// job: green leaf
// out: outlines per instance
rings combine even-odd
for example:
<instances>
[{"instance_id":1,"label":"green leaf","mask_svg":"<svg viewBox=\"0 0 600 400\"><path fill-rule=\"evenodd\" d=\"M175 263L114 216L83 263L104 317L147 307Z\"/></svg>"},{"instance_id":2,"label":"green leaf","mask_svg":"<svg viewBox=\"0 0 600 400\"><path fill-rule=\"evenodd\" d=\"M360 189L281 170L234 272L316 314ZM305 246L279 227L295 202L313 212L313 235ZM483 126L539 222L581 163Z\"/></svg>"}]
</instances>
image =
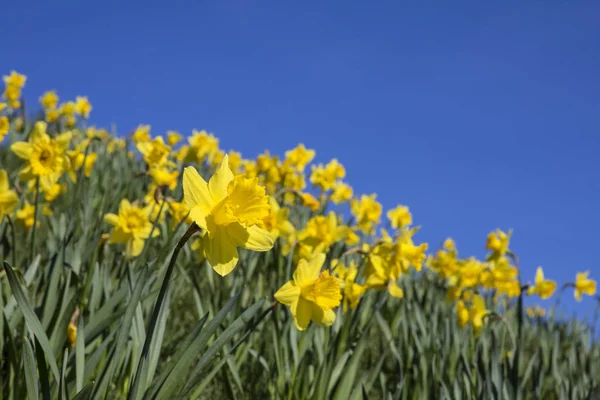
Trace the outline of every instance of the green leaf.
<instances>
[{"instance_id":1,"label":"green leaf","mask_svg":"<svg viewBox=\"0 0 600 400\"><path fill-rule=\"evenodd\" d=\"M25 318L28 327L33 333L42 347L45 357L56 380L58 382L60 378L59 369L48 338L43 328L41 323L34 312L21 287L13 270L9 264L5 261L4 266L5 271L15 298Z\"/></svg>"},{"instance_id":2,"label":"green leaf","mask_svg":"<svg viewBox=\"0 0 600 400\"><path fill-rule=\"evenodd\" d=\"M93 382L92 382L87 385L72 398L72 400L88 400L92 399L92 395L95 383Z\"/></svg>"},{"instance_id":3,"label":"green leaf","mask_svg":"<svg viewBox=\"0 0 600 400\"><path fill-rule=\"evenodd\" d=\"M85 333L84 320L83 316L79 316L76 339L75 347L76 359L76 389L79 393L83 389L83 385L85 373Z\"/></svg>"},{"instance_id":4,"label":"green leaf","mask_svg":"<svg viewBox=\"0 0 600 400\"><path fill-rule=\"evenodd\" d=\"M201 351L226 316L234 305L241 293L240 291L228 301L228 302L217 314L200 333L182 354L180 359L175 364L156 395L151 397L161 399L168 398L178 391L181 386L185 383L188 372L194 360Z\"/></svg>"},{"instance_id":5,"label":"green leaf","mask_svg":"<svg viewBox=\"0 0 600 400\"><path fill-rule=\"evenodd\" d=\"M37 367L36 367L32 344L28 338L24 338L23 343L24 366L25 372L25 378L27 389L28 396L30 400L39 400L39 383L37 373Z\"/></svg>"},{"instance_id":6,"label":"green leaf","mask_svg":"<svg viewBox=\"0 0 600 400\"><path fill-rule=\"evenodd\" d=\"M198 378L204 367L209 364L209 363L226 342L232 339L235 334L249 323L252 318L260 309L264 303L264 300L260 300L247 309L247 310L231 324L227 328L211 345L198 362L190 376L190 378L186 384L183 391L185 393L191 388Z\"/></svg>"}]
</instances>

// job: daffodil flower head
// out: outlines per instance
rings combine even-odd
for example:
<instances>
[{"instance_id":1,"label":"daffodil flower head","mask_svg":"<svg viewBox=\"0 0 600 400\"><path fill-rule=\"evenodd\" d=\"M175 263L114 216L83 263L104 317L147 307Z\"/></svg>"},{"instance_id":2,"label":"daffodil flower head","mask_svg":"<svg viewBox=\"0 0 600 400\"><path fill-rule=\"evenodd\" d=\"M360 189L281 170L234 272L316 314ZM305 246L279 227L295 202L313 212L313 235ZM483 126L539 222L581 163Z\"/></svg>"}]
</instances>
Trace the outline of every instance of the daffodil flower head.
<instances>
[{"instance_id":1,"label":"daffodil flower head","mask_svg":"<svg viewBox=\"0 0 600 400\"><path fill-rule=\"evenodd\" d=\"M228 156L225 155L221 164L208 183L203 179L194 167L185 167L183 179L184 200L190 211L190 218L206 232L202 237L207 260L219 275L224 276L231 272L237 264L238 258L238 247L244 248L255 251L267 251L271 249L274 243L273 236L261 226L263 219L269 215L269 207L268 198L263 187L259 186L256 178L248 178L243 175L234 176L228 164Z\"/></svg>"},{"instance_id":2,"label":"daffodil flower head","mask_svg":"<svg viewBox=\"0 0 600 400\"><path fill-rule=\"evenodd\" d=\"M274 295L277 301L289 307L296 327L301 331L306 329L311 321L327 326L332 325L335 320L335 312L332 310L340 305L342 297L339 279L329 275L328 271L320 272L325 259L325 254L319 253L310 260L301 259L293 275L293 279L284 284Z\"/></svg>"},{"instance_id":3,"label":"daffodil flower head","mask_svg":"<svg viewBox=\"0 0 600 400\"><path fill-rule=\"evenodd\" d=\"M574 284L575 289L574 294L576 300L581 302L582 294L586 294L591 296L596 293L596 282L593 280L588 278L589 271L584 272L576 274L576 280Z\"/></svg>"},{"instance_id":4,"label":"daffodil flower head","mask_svg":"<svg viewBox=\"0 0 600 400\"><path fill-rule=\"evenodd\" d=\"M539 266L536 271L535 280L535 284L528 288L528 295L533 295L537 294L541 299L546 299L551 297L555 291L557 286L555 281L545 279L544 276L543 269Z\"/></svg>"},{"instance_id":5,"label":"daffodil flower head","mask_svg":"<svg viewBox=\"0 0 600 400\"><path fill-rule=\"evenodd\" d=\"M153 229L153 225L149 218L152 210L152 206L147 206L143 208L132 204L126 199L122 199L120 203L118 214L107 213L104 217L105 222L114 226L114 228L109 238L109 243L124 243L126 246L126 256L130 258L138 256L142 252L144 245L144 241L152 236L156 236L160 233L158 229Z\"/></svg>"}]
</instances>

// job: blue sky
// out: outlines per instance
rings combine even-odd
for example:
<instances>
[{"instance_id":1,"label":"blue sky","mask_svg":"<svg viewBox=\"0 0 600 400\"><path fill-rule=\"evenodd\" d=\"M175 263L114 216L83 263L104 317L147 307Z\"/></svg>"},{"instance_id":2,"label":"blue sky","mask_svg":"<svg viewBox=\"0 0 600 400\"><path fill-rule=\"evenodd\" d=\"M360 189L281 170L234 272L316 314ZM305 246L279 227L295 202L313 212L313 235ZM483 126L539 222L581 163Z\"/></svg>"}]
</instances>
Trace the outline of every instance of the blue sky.
<instances>
[{"instance_id":1,"label":"blue sky","mask_svg":"<svg viewBox=\"0 0 600 400\"><path fill-rule=\"evenodd\" d=\"M513 248L520 256L524 276L533 278L536 266L543 265L547 275L562 283L573 279L576 271L589 269L593 277L600 278L597 253L600 197L600 131L600 3L595 1L499 2L314 2L260 2L228 0L216 2L59 2L9 2L3 6L3 48L0 70L3 74L14 68L28 76L25 96L34 101L44 90L56 89L63 100L86 94L93 103L92 122L103 127L114 122L121 133L127 133L141 122L151 124L155 135L172 128L186 134L194 128L215 132L225 149L237 149L249 158L267 149L279 154L301 142L317 150L317 162L337 157L347 168L347 179L359 194L375 192L386 209L401 203L410 206L416 223L424 226L417 237L435 247L447 236L454 237L462 254L482 256L486 233L495 228L514 228ZM590 312L595 303L589 297L578 310ZM570 290L562 302L575 311Z\"/></svg>"}]
</instances>

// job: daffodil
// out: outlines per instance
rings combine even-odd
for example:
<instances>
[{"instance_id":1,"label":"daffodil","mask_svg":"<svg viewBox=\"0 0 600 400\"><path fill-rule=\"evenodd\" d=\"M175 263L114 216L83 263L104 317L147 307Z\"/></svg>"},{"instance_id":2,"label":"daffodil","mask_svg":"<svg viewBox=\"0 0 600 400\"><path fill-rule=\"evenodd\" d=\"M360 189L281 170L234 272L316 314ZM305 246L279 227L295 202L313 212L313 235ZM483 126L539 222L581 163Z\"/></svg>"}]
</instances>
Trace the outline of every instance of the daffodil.
<instances>
[{"instance_id":1,"label":"daffodil","mask_svg":"<svg viewBox=\"0 0 600 400\"><path fill-rule=\"evenodd\" d=\"M541 299L546 299L552 296L556 289L557 285L555 281L545 279L543 271L541 267L538 267L536 271L535 280L535 284L528 288L528 295L533 295L537 294Z\"/></svg>"},{"instance_id":2,"label":"daffodil","mask_svg":"<svg viewBox=\"0 0 600 400\"><path fill-rule=\"evenodd\" d=\"M586 294L591 296L596 293L596 282L593 280L588 278L589 271L584 272L576 274L576 280L574 284L575 289L574 294L577 301L581 301L582 294Z\"/></svg>"},{"instance_id":3,"label":"daffodil","mask_svg":"<svg viewBox=\"0 0 600 400\"><path fill-rule=\"evenodd\" d=\"M242 175L234 176L228 164L227 154L218 169L207 183L193 166L185 168L183 179L184 200L190 211L190 218L204 230L203 243L207 259L216 272L223 276L231 272L238 263L238 247L244 248L255 251L267 251L271 249L274 243L273 236L261 226L263 219L269 215L268 197L264 188L258 185L257 179L250 179Z\"/></svg>"},{"instance_id":4,"label":"daffodil","mask_svg":"<svg viewBox=\"0 0 600 400\"><path fill-rule=\"evenodd\" d=\"M154 168L163 167L168 165L168 157L171 151L170 145L165 144L162 136L156 136L153 140L145 141L138 141L136 145L137 149L143 156L144 161L148 164L149 168Z\"/></svg>"},{"instance_id":5,"label":"daffodil","mask_svg":"<svg viewBox=\"0 0 600 400\"><path fill-rule=\"evenodd\" d=\"M307 149L302 143L295 148L291 150L285 152L286 162L292 166L298 171L303 171L306 166L312 161L315 156L315 151L311 149Z\"/></svg>"},{"instance_id":6,"label":"daffodil","mask_svg":"<svg viewBox=\"0 0 600 400\"><path fill-rule=\"evenodd\" d=\"M327 326L332 325L335 320L335 312L332 310L339 306L342 298L340 284L338 278L330 276L327 271L320 272L325 259L325 254L318 254L310 260L301 259L293 275L293 279L284 284L274 295L277 301L289 307L296 327L301 331L306 329L311 321Z\"/></svg>"},{"instance_id":7,"label":"daffodil","mask_svg":"<svg viewBox=\"0 0 600 400\"><path fill-rule=\"evenodd\" d=\"M134 131L132 135L132 141L136 144L142 142L147 142L151 140L150 131L152 126L148 125L144 125L140 124Z\"/></svg>"},{"instance_id":8,"label":"daffodil","mask_svg":"<svg viewBox=\"0 0 600 400\"><path fill-rule=\"evenodd\" d=\"M174 146L179 143L182 139L183 138L182 135L175 131L168 131L167 134L167 142L170 146Z\"/></svg>"},{"instance_id":9,"label":"daffodil","mask_svg":"<svg viewBox=\"0 0 600 400\"><path fill-rule=\"evenodd\" d=\"M65 153L71 140L72 134L68 132L58 135L56 139L51 138L46 132L46 123L41 121L36 123L28 142L16 142L11 145L11 150L18 156L29 163L19 172L19 178L26 181L34 179L39 177L40 183L44 186L50 186L57 182L61 175L69 169L69 159Z\"/></svg>"},{"instance_id":10,"label":"daffodil","mask_svg":"<svg viewBox=\"0 0 600 400\"><path fill-rule=\"evenodd\" d=\"M10 215L16 208L18 204L18 198L16 192L10 189L8 175L6 171L0 169L0 221L4 215Z\"/></svg>"},{"instance_id":11,"label":"daffodil","mask_svg":"<svg viewBox=\"0 0 600 400\"><path fill-rule=\"evenodd\" d=\"M357 226L364 232L368 234L372 233L376 224L380 223L380 218L382 211L382 207L380 203L376 201L376 194L372 194L370 195L364 195L359 199L353 199L351 203L351 213L356 219Z\"/></svg>"},{"instance_id":12,"label":"daffodil","mask_svg":"<svg viewBox=\"0 0 600 400\"><path fill-rule=\"evenodd\" d=\"M55 91L47 91L39 99L40 103L44 109L49 110L53 110L57 107L59 100L59 98Z\"/></svg>"},{"instance_id":13,"label":"daffodil","mask_svg":"<svg viewBox=\"0 0 600 400\"><path fill-rule=\"evenodd\" d=\"M151 211L151 207L147 206L143 208L133 205L126 199L122 199L120 203L118 214L109 213L104 216L104 221L109 224L115 226L109 238L109 243L124 243L126 246L126 256L131 258L139 255L143 249L145 240L150 238L151 232L153 237L159 234L158 228L153 230L153 225L149 218Z\"/></svg>"},{"instance_id":14,"label":"daffodil","mask_svg":"<svg viewBox=\"0 0 600 400\"><path fill-rule=\"evenodd\" d=\"M8 133L10 124L8 118L5 116L0 116L0 142L2 142L4 138Z\"/></svg>"},{"instance_id":15,"label":"daffodil","mask_svg":"<svg viewBox=\"0 0 600 400\"><path fill-rule=\"evenodd\" d=\"M343 293L343 310L346 311L348 307L354 310L357 306L361 297L366 291L366 286L356 283L356 279L358 274L358 268L353 259L348 266L335 260L332 263L334 275L340 279L340 283Z\"/></svg>"},{"instance_id":16,"label":"daffodil","mask_svg":"<svg viewBox=\"0 0 600 400\"><path fill-rule=\"evenodd\" d=\"M334 184L333 188L333 192L331 193L330 200L335 204L347 203L346 202L350 201L353 195L353 190L351 186L341 181L339 181Z\"/></svg>"},{"instance_id":17,"label":"daffodil","mask_svg":"<svg viewBox=\"0 0 600 400\"><path fill-rule=\"evenodd\" d=\"M401 228L412 224L412 216L410 212L408 207L400 205L395 208L387 212L387 218L389 219L390 223L393 228Z\"/></svg>"},{"instance_id":18,"label":"daffodil","mask_svg":"<svg viewBox=\"0 0 600 400\"><path fill-rule=\"evenodd\" d=\"M205 161L210 161L218 149L219 141L214 135L203 130L199 131L193 130L192 135L188 140L189 146L186 152L186 161L199 163L203 163Z\"/></svg>"},{"instance_id":19,"label":"daffodil","mask_svg":"<svg viewBox=\"0 0 600 400\"><path fill-rule=\"evenodd\" d=\"M274 197L269 198L270 211L268 216L263 219L263 225L266 230L270 232L275 240L280 236L287 237L295 231L295 228L289 220L289 209L280 207L280 206Z\"/></svg>"}]
</instances>

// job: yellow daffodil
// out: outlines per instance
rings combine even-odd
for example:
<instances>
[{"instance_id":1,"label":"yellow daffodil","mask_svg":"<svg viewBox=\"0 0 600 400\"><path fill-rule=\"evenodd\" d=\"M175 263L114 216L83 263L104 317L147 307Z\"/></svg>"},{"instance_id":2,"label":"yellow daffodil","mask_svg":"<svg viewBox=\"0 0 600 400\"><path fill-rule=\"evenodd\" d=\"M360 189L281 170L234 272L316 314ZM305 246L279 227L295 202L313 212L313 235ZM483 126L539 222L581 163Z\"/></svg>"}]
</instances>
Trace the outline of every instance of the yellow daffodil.
<instances>
[{"instance_id":1,"label":"yellow daffodil","mask_svg":"<svg viewBox=\"0 0 600 400\"><path fill-rule=\"evenodd\" d=\"M166 144L161 136L156 136L153 140L147 141L138 141L136 144L137 149L143 156L144 161L148 164L149 168L156 168L168 165L168 157L172 149Z\"/></svg>"},{"instance_id":2,"label":"yellow daffodil","mask_svg":"<svg viewBox=\"0 0 600 400\"><path fill-rule=\"evenodd\" d=\"M8 173L4 170L0 169L0 221L4 215L10 215L16 208L18 204L18 198L16 192L10 189L9 184Z\"/></svg>"},{"instance_id":3,"label":"yellow daffodil","mask_svg":"<svg viewBox=\"0 0 600 400\"><path fill-rule=\"evenodd\" d=\"M358 274L358 268L353 260L350 263L346 268L345 264L339 262L335 259L332 263L334 275L340 279L340 283L343 293L343 311L345 312L349 307L354 310L357 306L361 297L365 292L367 288L355 282Z\"/></svg>"},{"instance_id":4,"label":"yellow daffodil","mask_svg":"<svg viewBox=\"0 0 600 400\"><path fill-rule=\"evenodd\" d=\"M28 142L16 142L11 145L11 150L19 157L27 161L27 166L22 169L19 174L19 179L27 181L40 177L40 183L44 186L50 186L57 182L61 175L69 169L70 162L66 152L72 136L70 132L63 133L54 139L46 134L46 126L45 122L37 122L31 135Z\"/></svg>"},{"instance_id":5,"label":"yellow daffodil","mask_svg":"<svg viewBox=\"0 0 600 400\"><path fill-rule=\"evenodd\" d=\"M376 225L380 222L380 218L382 211L382 207L380 203L376 201L376 194L372 194L370 195L364 195L359 199L353 199L351 203L351 213L356 219L357 226L364 232L368 234L372 233Z\"/></svg>"},{"instance_id":6,"label":"yellow daffodil","mask_svg":"<svg viewBox=\"0 0 600 400\"><path fill-rule=\"evenodd\" d=\"M488 258L491 259L498 258L504 256L508 252L511 233L511 230L506 233L499 229L494 232L492 232L488 235L486 245L486 249L492 252Z\"/></svg>"},{"instance_id":7,"label":"yellow daffodil","mask_svg":"<svg viewBox=\"0 0 600 400\"><path fill-rule=\"evenodd\" d=\"M204 130L200 131L193 130L192 135L188 140L189 146L186 152L186 161L191 162L202 163L206 161L210 162L218 149L219 141L212 133L208 133Z\"/></svg>"},{"instance_id":8,"label":"yellow daffodil","mask_svg":"<svg viewBox=\"0 0 600 400\"><path fill-rule=\"evenodd\" d=\"M325 254L318 254L309 261L301 258L293 275L293 279L284 284L274 295L277 301L289 307L296 327L301 331L306 329L311 321L327 326L332 325L335 320L335 312L332 310L339 306L342 297L339 280L329 275L327 271L319 272L325 260Z\"/></svg>"},{"instance_id":9,"label":"yellow daffodil","mask_svg":"<svg viewBox=\"0 0 600 400\"><path fill-rule=\"evenodd\" d=\"M307 207L312 211L316 211L320 208L320 204L318 200L313 196L309 193L299 193L299 195L302 201L302 204Z\"/></svg>"},{"instance_id":10,"label":"yellow daffodil","mask_svg":"<svg viewBox=\"0 0 600 400\"><path fill-rule=\"evenodd\" d=\"M401 228L412 224L412 216L410 212L408 207L400 205L395 208L387 212L387 218L389 219L390 223L393 228Z\"/></svg>"},{"instance_id":11,"label":"yellow daffodil","mask_svg":"<svg viewBox=\"0 0 600 400\"><path fill-rule=\"evenodd\" d=\"M285 152L285 161L299 172L303 171L306 166L314 159L315 155L315 151L311 149L306 149L303 144L299 144L296 148Z\"/></svg>"},{"instance_id":12,"label":"yellow daffodil","mask_svg":"<svg viewBox=\"0 0 600 400\"><path fill-rule=\"evenodd\" d=\"M527 315L531 318L540 317L540 318L545 316L546 314L546 310L540 306L536 305L535 307L527 307L525 311Z\"/></svg>"},{"instance_id":13,"label":"yellow daffodil","mask_svg":"<svg viewBox=\"0 0 600 400\"><path fill-rule=\"evenodd\" d=\"M545 279L543 271L541 267L538 267L536 271L535 280L535 284L528 288L528 295L533 295L537 294L541 299L546 299L552 296L556 289L557 285L555 281Z\"/></svg>"},{"instance_id":14,"label":"yellow daffodil","mask_svg":"<svg viewBox=\"0 0 600 400\"><path fill-rule=\"evenodd\" d=\"M126 257L137 257L142 251L144 246L144 241L150 237L151 233L153 237L158 235L159 231L157 228L153 230L153 225L149 218L151 211L150 205L144 208L133 205L126 199L122 199L120 203L118 214L109 213L104 216L104 221L109 224L115 226L109 238L109 243L124 243L126 246Z\"/></svg>"},{"instance_id":15,"label":"yellow daffodil","mask_svg":"<svg viewBox=\"0 0 600 400\"><path fill-rule=\"evenodd\" d=\"M56 109L57 106L59 101L59 98L55 91L51 90L53 91L48 91L43 94L39 99L40 103L45 110L52 110Z\"/></svg>"},{"instance_id":16,"label":"yellow daffodil","mask_svg":"<svg viewBox=\"0 0 600 400\"><path fill-rule=\"evenodd\" d=\"M142 142L147 142L151 140L150 131L152 126L148 125L138 125L138 126L134 131L132 135L132 141L136 144Z\"/></svg>"},{"instance_id":17,"label":"yellow daffodil","mask_svg":"<svg viewBox=\"0 0 600 400\"><path fill-rule=\"evenodd\" d=\"M190 211L190 218L205 231L203 235L205 253L209 262L216 272L223 276L231 272L236 266L238 259L238 247L244 248L255 251L268 251L273 247L274 241L272 235L260 226L264 218L269 215L268 197L264 188L258 185L257 179L249 179L242 175L234 176L228 164L227 154L218 169L207 183L194 167L187 167L184 172L183 180L184 200Z\"/></svg>"},{"instance_id":18,"label":"yellow daffodil","mask_svg":"<svg viewBox=\"0 0 600 400\"><path fill-rule=\"evenodd\" d=\"M581 301L582 294L586 294L591 296L596 293L596 282L593 280L588 278L589 271L584 272L576 274L576 280L574 284L575 289L574 294L577 301Z\"/></svg>"},{"instance_id":19,"label":"yellow daffodil","mask_svg":"<svg viewBox=\"0 0 600 400\"><path fill-rule=\"evenodd\" d=\"M8 118L5 116L0 116L0 142L2 142L5 136L8 134L10 125Z\"/></svg>"},{"instance_id":20,"label":"yellow daffodil","mask_svg":"<svg viewBox=\"0 0 600 400\"><path fill-rule=\"evenodd\" d=\"M175 131L168 131L167 134L167 142L170 146L174 146L178 144L183 138L182 135Z\"/></svg>"},{"instance_id":21,"label":"yellow daffodil","mask_svg":"<svg viewBox=\"0 0 600 400\"><path fill-rule=\"evenodd\" d=\"M330 199L334 204L338 204L345 203L351 200L353 195L353 190L351 186L341 181L339 181L334 184L333 188L333 192L331 194Z\"/></svg>"},{"instance_id":22,"label":"yellow daffodil","mask_svg":"<svg viewBox=\"0 0 600 400\"><path fill-rule=\"evenodd\" d=\"M154 168L150 170L149 174L152 178L154 184L161 187L165 186L172 190L176 188L178 183L179 171L170 171L168 168L162 167L160 168Z\"/></svg>"},{"instance_id":23,"label":"yellow daffodil","mask_svg":"<svg viewBox=\"0 0 600 400\"><path fill-rule=\"evenodd\" d=\"M289 220L289 209L280 207L280 206L274 197L270 197L269 202L270 208L269 215L263 219L263 227L272 234L274 240L281 236L288 237L296 230Z\"/></svg>"}]
</instances>

